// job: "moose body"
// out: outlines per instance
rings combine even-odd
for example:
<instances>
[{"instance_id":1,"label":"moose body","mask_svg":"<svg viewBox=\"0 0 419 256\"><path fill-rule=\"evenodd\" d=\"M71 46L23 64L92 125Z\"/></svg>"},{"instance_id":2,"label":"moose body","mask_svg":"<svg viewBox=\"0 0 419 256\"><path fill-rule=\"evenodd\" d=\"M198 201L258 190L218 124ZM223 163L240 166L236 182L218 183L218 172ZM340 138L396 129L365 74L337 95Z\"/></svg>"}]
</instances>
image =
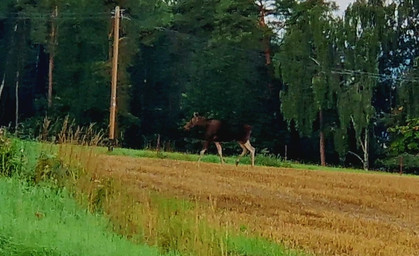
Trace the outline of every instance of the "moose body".
<instances>
[{"instance_id":1,"label":"moose body","mask_svg":"<svg viewBox=\"0 0 419 256\"><path fill-rule=\"evenodd\" d=\"M222 156L222 149L221 142L237 141L243 151L236 161L236 165L238 165L240 158L246 154L249 151L251 155L252 166L254 166L255 149L250 143L250 135L252 130L251 126L246 124L242 125L231 125L224 121L213 119L207 119L204 117L194 114L193 118L184 126L184 130L189 130L196 126L205 128L204 140L205 139L203 148L200 152L199 162L207 150L210 143L212 142L216 145L218 153L220 157L221 163L225 163Z\"/></svg>"}]
</instances>

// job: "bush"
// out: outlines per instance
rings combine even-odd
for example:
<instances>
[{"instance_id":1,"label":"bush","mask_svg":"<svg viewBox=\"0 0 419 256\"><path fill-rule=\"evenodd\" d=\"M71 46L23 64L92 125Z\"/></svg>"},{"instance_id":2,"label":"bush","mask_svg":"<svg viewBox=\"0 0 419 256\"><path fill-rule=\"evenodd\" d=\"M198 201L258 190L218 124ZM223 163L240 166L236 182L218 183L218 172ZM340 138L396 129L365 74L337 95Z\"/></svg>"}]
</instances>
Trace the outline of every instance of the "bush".
<instances>
[{"instance_id":1,"label":"bush","mask_svg":"<svg viewBox=\"0 0 419 256\"><path fill-rule=\"evenodd\" d=\"M418 156L419 148L419 118L407 119L404 125L396 125L388 129L391 139L387 153L383 158L376 161L377 165L383 167L385 170L393 172L399 172L400 168L401 160L403 165L403 172L408 173L419 174L419 154Z\"/></svg>"},{"instance_id":2,"label":"bush","mask_svg":"<svg viewBox=\"0 0 419 256\"><path fill-rule=\"evenodd\" d=\"M50 182L50 184L58 188L61 188L65 186L68 178L74 176L74 172L72 171L63 164L62 160L55 155L42 152L38 159L33 179L35 183L39 183L44 181L46 182Z\"/></svg>"},{"instance_id":3,"label":"bush","mask_svg":"<svg viewBox=\"0 0 419 256\"><path fill-rule=\"evenodd\" d=\"M0 175L3 176L9 176L9 177L18 172L22 170L23 150L18 146L18 141L9 137L6 130L0 128Z\"/></svg>"},{"instance_id":4,"label":"bush","mask_svg":"<svg viewBox=\"0 0 419 256\"><path fill-rule=\"evenodd\" d=\"M399 125L395 127L389 128L388 130L391 134L393 139L390 145L390 153L394 155L400 155L398 154L408 153L413 154L419 152L419 118L407 119L406 125Z\"/></svg>"},{"instance_id":5,"label":"bush","mask_svg":"<svg viewBox=\"0 0 419 256\"><path fill-rule=\"evenodd\" d=\"M405 173L409 173L418 175L419 173L419 156L411 154L406 153L394 157L390 157L385 159L379 160L377 160L377 164L384 167L387 170L393 172L399 172L400 170L400 160L402 157L403 168L403 172Z\"/></svg>"}]
</instances>

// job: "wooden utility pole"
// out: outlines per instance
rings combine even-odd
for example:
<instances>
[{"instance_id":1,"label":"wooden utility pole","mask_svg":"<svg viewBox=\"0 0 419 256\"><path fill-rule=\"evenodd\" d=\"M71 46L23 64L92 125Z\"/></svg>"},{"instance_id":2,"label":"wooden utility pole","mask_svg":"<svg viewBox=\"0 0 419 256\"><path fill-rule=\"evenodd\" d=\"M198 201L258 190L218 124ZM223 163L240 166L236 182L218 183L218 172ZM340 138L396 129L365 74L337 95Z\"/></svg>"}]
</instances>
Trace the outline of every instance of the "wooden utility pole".
<instances>
[{"instance_id":1,"label":"wooden utility pole","mask_svg":"<svg viewBox=\"0 0 419 256\"><path fill-rule=\"evenodd\" d=\"M50 50L49 62L48 83L48 108L51 108L52 104L52 99L53 79L53 75L54 61L55 53L56 37L57 31L55 21L55 19L58 15L58 8L56 5L52 15L51 27L50 42Z\"/></svg>"},{"instance_id":2,"label":"wooden utility pole","mask_svg":"<svg viewBox=\"0 0 419 256\"><path fill-rule=\"evenodd\" d=\"M115 6L114 35L113 54L112 65L112 75L111 92L110 113L109 136L109 140L108 151L112 151L115 144L115 132L116 110L116 101L117 83L118 61L119 36L120 11L119 6Z\"/></svg>"}]
</instances>

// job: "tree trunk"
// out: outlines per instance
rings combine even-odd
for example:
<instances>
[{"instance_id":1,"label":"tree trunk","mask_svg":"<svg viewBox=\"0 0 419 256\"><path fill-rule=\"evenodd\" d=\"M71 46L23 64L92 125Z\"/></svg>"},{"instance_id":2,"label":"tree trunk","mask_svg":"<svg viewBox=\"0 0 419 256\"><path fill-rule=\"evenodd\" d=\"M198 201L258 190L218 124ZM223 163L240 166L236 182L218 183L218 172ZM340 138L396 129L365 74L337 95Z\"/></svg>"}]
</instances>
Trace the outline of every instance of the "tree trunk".
<instances>
[{"instance_id":1,"label":"tree trunk","mask_svg":"<svg viewBox=\"0 0 419 256\"><path fill-rule=\"evenodd\" d=\"M265 48L264 53L265 51L265 65L267 65L267 66L271 64L271 55L270 42L270 38L269 36L265 36L264 35L263 42ZM262 1L259 1L259 24L262 28L266 29L267 27L267 25L265 21L266 11L265 6L264 6Z\"/></svg>"},{"instance_id":2,"label":"tree trunk","mask_svg":"<svg viewBox=\"0 0 419 256\"><path fill-rule=\"evenodd\" d=\"M54 60L55 54L56 34L56 26L54 20L54 18L56 18L58 14L58 7L56 6L52 16L53 18L51 25L50 46L49 68L48 77L48 108L51 108L52 104L52 99L53 79Z\"/></svg>"},{"instance_id":3,"label":"tree trunk","mask_svg":"<svg viewBox=\"0 0 419 256\"><path fill-rule=\"evenodd\" d=\"M322 166L326 166L325 146L325 138L323 128L323 113L321 109L319 112L319 121L320 125L319 132L319 136L320 152L320 156L321 164Z\"/></svg>"},{"instance_id":4,"label":"tree trunk","mask_svg":"<svg viewBox=\"0 0 419 256\"><path fill-rule=\"evenodd\" d=\"M362 147L364 152L363 166L364 170L368 170L369 168L369 139L368 130L367 128L365 129L364 146Z\"/></svg>"},{"instance_id":5,"label":"tree trunk","mask_svg":"<svg viewBox=\"0 0 419 256\"><path fill-rule=\"evenodd\" d=\"M52 98L53 80L53 71L54 61L54 57L52 53L50 53L49 62L49 67L48 84L48 108L51 108L52 104Z\"/></svg>"},{"instance_id":6,"label":"tree trunk","mask_svg":"<svg viewBox=\"0 0 419 256\"><path fill-rule=\"evenodd\" d=\"M1 101L2 92L4 88L5 84L5 79L6 75L4 72L3 77L0 87L0 99Z\"/></svg>"},{"instance_id":7,"label":"tree trunk","mask_svg":"<svg viewBox=\"0 0 419 256\"><path fill-rule=\"evenodd\" d=\"M357 154L353 152L349 151L349 153L353 154L355 156L362 162L364 171L369 169L369 133L368 128L365 128L364 140L362 140L362 134L361 137L357 139L359 143L363 152L363 158L362 158Z\"/></svg>"},{"instance_id":8,"label":"tree trunk","mask_svg":"<svg viewBox=\"0 0 419 256\"><path fill-rule=\"evenodd\" d=\"M17 134L18 129L18 125L19 105L19 78L20 74L19 73L19 69L16 73L16 78L15 95L16 101L15 118L15 134Z\"/></svg>"},{"instance_id":9,"label":"tree trunk","mask_svg":"<svg viewBox=\"0 0 419 256\"><path fill-rule=\"evenodd\" d=\"M5 65L4 72L2 80L0 87L0 101L1 99L2 93L5 86L6 70L7 65L8 67L8 63L9 53L7 53L5 60L6 61ZM15 35L11 37L11 41L10 43L13 47L14 43L14 37ZM17 27L18 29L17 23L14 28L14 32L16 35Z\"/></svg>"}]
</instances>

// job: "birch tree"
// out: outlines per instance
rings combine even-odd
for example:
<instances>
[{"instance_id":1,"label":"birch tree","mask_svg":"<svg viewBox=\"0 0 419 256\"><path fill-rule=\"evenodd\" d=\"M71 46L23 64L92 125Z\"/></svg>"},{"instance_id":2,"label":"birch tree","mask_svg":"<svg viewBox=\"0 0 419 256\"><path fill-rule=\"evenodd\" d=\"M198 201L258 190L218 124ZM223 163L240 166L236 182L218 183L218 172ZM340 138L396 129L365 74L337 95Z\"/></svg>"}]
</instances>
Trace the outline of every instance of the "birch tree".
<instances>
[{"instance_id":1,"label":"birch tree","mask_svg":"<svg viewBox=\"0 0 419 256\"><path fill-rule=\"evenodd\" d=\"M325 134L328 124L325 123L324 112L335 109L335 104L336 82L331 70L336 61L336 38L334 25L335 21L331 14L335 7L332 5L320 0L313 0L298 4L295 8L293 17L291 17L283 43L280 55L280 62L283 80L286 84L285 89L281 92L280 97L282 101L282 111L285 117L289 122L294 121L297 129L301 135L312 136L314 131L318 131L319 137L319 148L321 165L326 165L325 141ZM316 121L318 123L317 127L313 126Z\"/></svg>"}]
</instances>

